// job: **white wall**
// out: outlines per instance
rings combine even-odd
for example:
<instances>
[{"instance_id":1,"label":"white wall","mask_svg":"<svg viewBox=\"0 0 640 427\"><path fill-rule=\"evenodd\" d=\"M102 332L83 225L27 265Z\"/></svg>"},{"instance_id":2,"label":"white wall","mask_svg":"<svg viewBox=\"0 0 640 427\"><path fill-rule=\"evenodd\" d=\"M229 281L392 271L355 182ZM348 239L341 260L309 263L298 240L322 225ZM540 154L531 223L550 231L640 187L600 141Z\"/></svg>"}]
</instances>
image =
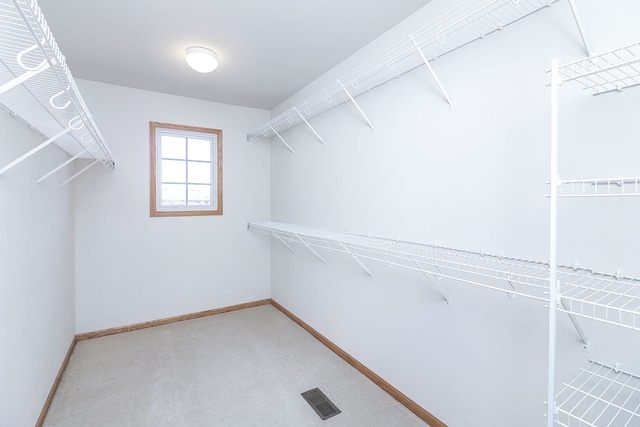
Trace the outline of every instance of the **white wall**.
<instances>
[{"instance_id":1,"label":"white wall","mask_svg":"<svg viewBox=\"0 0 640 427\"><path fill-rule=\"evenodd\" d=\"M59 183L71 174L70 170L63 171L36 186L36 180L69 157L52 145L0 176L0 348L0 426L34 426L74 336L74 267L73 186L59 187ZM4 166L44 140L2 109L0 113L0 165Z\"/></svg>"},{"instance_id":2,"label":"white wall","mask_svg":"<svg viewBox=\"0 0 640 427\"><path fill-rule=\"evenodd\" d=\"M344 104L312 120L312 124L327 142L326 148L302 125L283 135L296 151L295 157L274 138L271 151L272 220L312 226L323 229L377 235L544 261L548 260L549 207L546 182L549 178L550 95L547 70L554 55L567 62L586 56L567 1L561 1L499 32L431 63L455 104L450 111L424 66L357 98L376 129L372 134L352 104ZM454 282L441 282L453 303L445 305L421 275L369 263L376 279L370 280L351 259L328 253L326 266L302 249L295 254L274 242L272 256L272 295L282 304L450 426L545 426L547 354L547 311L542 303L507 296ZM570 85L561 88L561 175L566 178L609 177L638 174L638 129L633 126L640 103L640 89L593 97ZM637 262L640 200L561 200L559 241L560 261L613 273L620 268L625 274L640 275ZM558 330L558 382L570 380L590 357L640 373L640 334L582 320L591 340L591 353L581 352L577 336L566 317L561 316ZM640 5L632 0L605 2L584 0L577 2L595 53L640 40ZM453 6L451 1L435 0L273 111L278 114Z\"/></svg>"},{"instance_id":3,"label":"white wall","mask_svg":"<svg viewBox=\"0 0 640 427\"><path fill-rule=\"evenodd\" d=\"M246 132L268 119L269 111L226 105L87 81L78 81L79 87L116 159L116 169L108 173L96 166L76 181L76 328L79 333L141 322L237 304L270 297L270 245L246 231L246 222L252 219L268 217L270 210L270 169L269 146L246 143ZM149 214L149 121L223 129L223 216L151 218Z\"/></svg>"}]
</instances>

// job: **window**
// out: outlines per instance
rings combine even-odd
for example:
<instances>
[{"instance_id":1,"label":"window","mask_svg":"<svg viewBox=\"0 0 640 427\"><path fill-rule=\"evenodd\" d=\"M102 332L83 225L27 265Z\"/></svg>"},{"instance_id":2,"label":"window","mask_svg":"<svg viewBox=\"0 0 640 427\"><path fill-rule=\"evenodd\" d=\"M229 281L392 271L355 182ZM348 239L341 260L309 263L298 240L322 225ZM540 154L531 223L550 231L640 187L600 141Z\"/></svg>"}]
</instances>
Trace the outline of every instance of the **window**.
<instances>
[{"instance_id":1,"label":"window","mask_svg":"<svg viewBox=\"0 0 640 427\"><path fill-rule=\"evenodd\" d=\"M150 122L150 200L151 216L222 215L222 130L193 127L162 123Z\"/></svg>"}]
</instances>

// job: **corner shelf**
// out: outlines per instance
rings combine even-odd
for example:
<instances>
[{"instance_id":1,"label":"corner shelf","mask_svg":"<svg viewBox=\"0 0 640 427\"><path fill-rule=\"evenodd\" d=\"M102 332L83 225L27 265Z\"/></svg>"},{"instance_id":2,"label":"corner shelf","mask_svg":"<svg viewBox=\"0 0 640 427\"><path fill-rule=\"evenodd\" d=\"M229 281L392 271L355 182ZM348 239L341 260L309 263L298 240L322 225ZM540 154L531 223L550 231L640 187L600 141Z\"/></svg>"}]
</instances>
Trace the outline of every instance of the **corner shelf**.
<instances>
[{"instance_id":1,"label":"corner shelf","mask_svg":"<svg viewBox=\"0 0 640 427\"><path fill-rule=\"evenodd\" d=\"M564 388L556 396L557 408L557 424L564 427L581 426L606 426L617 427L636 426L640 425L640 377L613 367L591 360L589 365L581 371L571 382L564 384Z\"/></svg>"},{"instance_id":2,"label":"corner shelf","mask_svg":"<svg viewBox=\"0 0 640 427\"><path fill-rule=\"evenodd\" d=\"M40 9L35 0L1 0L0 5L0 104L14 116L39 132L47 141L0 171L1 173L33 154L50 143L54 143L71 155L73 160L77 158L93 158L95 163L100 162L108 169L114 169L115 163L108 147L79 91L62 54ZM49 176L68 164L70 160L43 177L39 181Z\"/></svg>"},{"instance_id":3,"label":"corner shelf","mask_svg":"<svg viewBox=\"0 0 640 427\"><path fill-rule=\"evenodd\" d=\"M460 48L476 40L480 39L544 8L550 6L559 0L467 0L378 54L298 104L254 130L247 135L248 140L263 137L270 138L276 136L286 145L288 149L296 153L282 137L281 133L304 122L323 143L325 142L310 124L308 120L345 102L352 101L369 125L374 127L355 101L355 97L422 65L426 66L450 106L451 102L445 90L429 64L429 61ZM581 34L580 23L573 0L569 1Z\"/></svg>"}]
</instances>

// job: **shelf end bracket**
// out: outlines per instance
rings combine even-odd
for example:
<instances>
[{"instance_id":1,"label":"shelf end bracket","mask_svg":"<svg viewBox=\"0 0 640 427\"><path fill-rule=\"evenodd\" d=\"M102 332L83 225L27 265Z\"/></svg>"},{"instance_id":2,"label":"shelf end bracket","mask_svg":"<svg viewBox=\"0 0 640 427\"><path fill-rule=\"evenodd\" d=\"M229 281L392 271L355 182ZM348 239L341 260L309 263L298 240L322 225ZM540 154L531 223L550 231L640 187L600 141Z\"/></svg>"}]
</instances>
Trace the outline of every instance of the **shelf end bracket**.
<instances>
[{"instance_id":1,"label":"shelf end bracket","mask_svg":"<svg viewBox=\"0 0 640 427\"><path fill-rule=\"evenodd\" d=\"M270 123L269 126L270 128L274 133L284 144L294 155L295 153L294 149L283 139L283 138Z\"/></svg>"},{"instance_id":2,"label":"shelf end bracket","mask_svg":"<svg viewBox=\"0 0 640 427\"><path fill-rule=\"evenodd\" d=\"M81 174L88 170L89 169L100 161L101 160L97 159L90 164L59 185L62 187L73 180Z\"/></svg>"},{"instance_id":3,"label":"shelf end bracket","mask_svg":"<svg viewBox=\"0 0 640 427\"><path fill-rule=\"evenodd\" d=\"M368 275L372 278L374 277L371 271L358 259L357 254L348 249L344 244L340 244L345 251L351 255L351 256Z\"/></svg>"},{"instance_id":4,"label":"shelf end bracket","mask_svg":"<svg viewBox=\"0 0 640 427\"><path fill-rule=\"evenodd\" d=\"M561 298L561 304L563 308L568 315L578 334L582 343L582 349L585 351L589 351L589 341L587 336L574 314L570 313L570 311L567 307L565 300Z\"/></svg>"},{"instance_id":5,"label":"shelf end bracket","mask_svg":"<svg viewBox=\"0 0 640 427\"><path fill-rule=\"evenodd\" d=\"M326 146L326 144L322 137L318 134L318 133L310 124L304 116L298 109L294 107L294 109L296 112L302 119L311 130L314 134L320 141L324 145Z\"/></svg>"},{"instance_id":6,"label":"shelf end bracket","mask_svg":"<svg viewBox=\"0 0 640 427\"><path fill-rule=\"evenodd\" d=\"M591 51L590 46L587 40L585 32L583 28L581 19L580 18L575 0L569 0L570 7L575 20L583 43L587 54L587 56L591 56Z\"/></svg>"},{"instance_id":7,"label":"shelf end bracket","mask_svg":"<svg viewBox=\"0 0 640 427\"><path fill-rule=\"evenodd\" d=\"M417 51L420 55L429 71L446 100L448 104L449 108L452 108L452 102L442 84L429 63L420 46L413 36L409 36L413 43Z\"/></svg>"},{"instance_id":8,"label":"shelf end bracket","mask_svg":"<svg viewBox=\"0 0 640 427\"><path fill-rule=\"evenodd\" d=\"M287 243L272 229L270 231L272 236L276 238L278 240L284 245L293 253L295 253L295 250Z\"/></svg>"},{"instance_id":9,"label":"shelf end bracket","mask_svg":"<svg viewBox=\"0 0 640 427\"><path fill-rule=\"evenodd\" d=\"M314 250L308 242L304 240L301 236L297 235L296 236L304 246L308 248L318 259L324 263L326 263L325 259L317 253L318 252Z\"/></svg>"},{"instance_id":10,"label":"shelf end bracket","mask_svg":"<svg viewBox=\"0 0 640 427\"><path fill-rule=\"evenodd\" d=\"M340 80L341 79L337 79L337 81L340 85L349 98L356 107L367 123L372 130L375 128L373 126L366 115L355 100L351 94L345 86Z\"/></svg>"},{"instance_id":11,"label":"shelf end bracket","mask_svg":"<svg viewBox=\"0 0 640 427\"><path fill-rule=\"evenodd\" d=\"M18 158L1 169L0 170L0 175L1 175L10 169L19 164L30 157L49 145L54 142L59 138L73 130L78 130L85 126L83 122L79 120L79 115L70 120L67 127L28 152Z\"/></svg>"},{"instance_id":12,"label":"shelf end bracket","mask_svg":"<svg viewBox=\"0 0 640 427\"><path fill-rule=\"evenodd\" d=\"M418 267L419 271L421 271L432 286L437 292L437 293L441 295L444 300L445 300L449 305L450 301L448 298L443 292L434 282L430 277L427 271L425 271L421 265L416 261L414 260L415 265Z\"/></svg>"},{"instance_id":13,"label":"shelf end bracket","mask_svg":"<svg viewBox=\"0 0 640 427\"><path fill-rule=\"evenodd\" d=\"M83 155L88 152L88 149L84 149L84 150L80 152L66 161L37 180L37 184L39 184L47 178L63 168L77 159Z\"/></svg>"}]
</instances>

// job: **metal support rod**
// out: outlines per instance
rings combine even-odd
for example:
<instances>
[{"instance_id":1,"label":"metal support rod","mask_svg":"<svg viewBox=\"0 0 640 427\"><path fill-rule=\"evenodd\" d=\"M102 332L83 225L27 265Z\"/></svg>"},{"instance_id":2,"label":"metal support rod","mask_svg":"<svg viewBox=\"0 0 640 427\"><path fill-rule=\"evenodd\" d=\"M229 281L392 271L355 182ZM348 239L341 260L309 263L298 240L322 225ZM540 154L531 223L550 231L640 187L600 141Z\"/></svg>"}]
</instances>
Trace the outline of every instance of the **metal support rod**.
<instances>
[{"instance_id":1,"label":"metal support rod","mask_svg":"<svg viewBox=\"0 0 640 427\"><path fill-rule=\"evenodd\" d=\"M73 130L78 130L69 123L69 126L56 134L28 152L21 156L17 159L10 163L0 170L0 175L1 175L12 168L41 150L55 141L62 136ZM69 122L71 123L74 119Z\"/></svg>"},{"instance_id":2,"label":"metal support rod","mask_svg":"<svg viewBox=\"0 0 640 427\"><path fill-rule=\"evenodd\" d=\"M88 152L88 148L79 153L69 159L37 180L37 184L38 184L47 178L66 166L83 155Z\"/></svg>"},{"instance_id":3,"label":"metal support rod","mask_svg":"<svg viewBox=\"0 0 640 427\"><path fill-rule=\"evenodd\" d=\"M514 299L516 295L513 293L507 292L507 295L509 299ZM515 287L511 281L509 280L507 281L511 288L515 291Z\"/></svg>"},{"instance_id":4,"label":"metal support rod","mask_svg":"<svg viewBox=\"0 0 640 427\"><path fill-rule=\"evenodd\" d=\"M295 253L295 250L288 244L278 235L272 230L270 230L272 235L276 238L283 244L293 253Z\"/></svg>"},{"instance_id":5,"label":"metal support rod","mask_svg":"<svg viewBox=\"0 0 640 427\"><path fill-rule=\"evenodd\" d=\"M582 40L586 50L587 56L591 56L591 51L584 31L581 22L577 7L574 0L568 0L575 20Z\"/></svg>"},{"instance_id":6,"label":"metal support rod","mask_svg":"<svg viewBox=\"0 0 640 427\"><path fill-rule=\"evenodd\" d=\"M291 146L286 142L274 128L270 123L269 126L274 133L285 145L291 152L295 154L295 152Z\"/></svg>"},{"instance_id":7,"label":"metal support rod","mask_svg":"<svg viewBox=\"0 0 640 427\"><path fill-rule=\"evenodd\" d=\"M347 89L344 85L340 80L341 79L337 79L337 81L348 96L349 98L356 107L367 123L372 130L374 129L373 126L369 120L366 115L360 107Z\"/></svg>"},{"instance_id":8,"label":"metal support rod","mask_svg":"<svg viewBox=\"0 0 640 427\"><path fill-rule=\"evenodd\" d=\"M559 62L557 58L552 60L551 75L551 143L550 216L550 259L549 296L548 373L547 419L548 427L553 427L555 423L556 404L555 399L555 362L557 309L559 298L557 276L557 198L559 178L558 173L558 124L559 118L558 103L560 78L559 71Z\"/></svg>"},{"instance_id":9,"label":"metal support rod","mask_svg":"<svg viewBox=\"0 0 640 427\"><path fill-rule=\"evenodd\" d=\"M588 346L589 342L587 337L584 331L576 318L577 317L568 311L565 301L561 299L561 302L562 306L566 311L578 334L579 334L581 341L582 342L584 346Z\"/></svg>"},{"instance_id":10,"label":"metal support rod","mask_svg":"<svg viewBox=\"0 0 640 427\"><path fill-rule=\"evenodd\" d=\"M413 36L409 35L409 37L413 42L416 49L422 58L425 64L445 98L448 104L449 108L452 108L452 103L448 95L440 81L423 52L418 43Z\"/></svg>"},{"instance_id":11,"label":"metal support rod","mask_svg":"<svg viewBox=\"0 0 640 427\"><path fill-rule=\"evenodd\" d=\"M370 270L358 259L356 254L348 249L344 244L340 244L345 251L350 254L355 261L359 264L362 269L364 269L367 274L372 278L374 277Z\"/></svg>"},{"instance_id":12,"label":"metal support rod","mask_svg":"<svg viewBox=\"0 0 640 427\"><path fill-rule=\"evenodd\" d=\"M414 260L415 265L417 266L436 291L440 294L447 303L451 302L450 301L446 296L429 276L429 275L422 267L418 262Z\"/></svg>"},{"instance_id":13,"label":"metal support rod","mask_svg":"<svg viewBox=\"0 0 640 427\"><path fill-rule=\"evenodd\" d=\"M296 108L294 106L294 109L306 124L311 130L318 139L326 146L326 144L324 140L323 139L310 124L306 119L302 113Z\"/></svg>"},{"instance_id":14,"label":"metal support rod","mask_svg":"<svg viewBox=\"0 0 640 427\"><path fill-rule=\"evenodd\" d=\"M19 85L23 83L32 77L44 71L50 67L49 63L45 62L42 66L35 70L30 70L25 72L19 76L4 84L0 88L0 95Z\"/></svg>"},{"instance_id":15,"label":"metal support rod","mask_svg":"<svg viewBox=\"0 0 640 427\"><path fill-rule=\"evenodd\" d=\"M324 263L326 263L325 259L318 254L301 236L297 235L295 236L318 258Z\"/></svg>"},{"instance_id":16,"label":"metal support rod","mask_svg":"<svg viewBox=\"0 0 640 427\"><path fill-rule=\"evenodd\" d=\"M90 168L96 164L101 160L97 159L96 160L86 167L59 185L62 187Z\"/></svg>"}]
</instances>

